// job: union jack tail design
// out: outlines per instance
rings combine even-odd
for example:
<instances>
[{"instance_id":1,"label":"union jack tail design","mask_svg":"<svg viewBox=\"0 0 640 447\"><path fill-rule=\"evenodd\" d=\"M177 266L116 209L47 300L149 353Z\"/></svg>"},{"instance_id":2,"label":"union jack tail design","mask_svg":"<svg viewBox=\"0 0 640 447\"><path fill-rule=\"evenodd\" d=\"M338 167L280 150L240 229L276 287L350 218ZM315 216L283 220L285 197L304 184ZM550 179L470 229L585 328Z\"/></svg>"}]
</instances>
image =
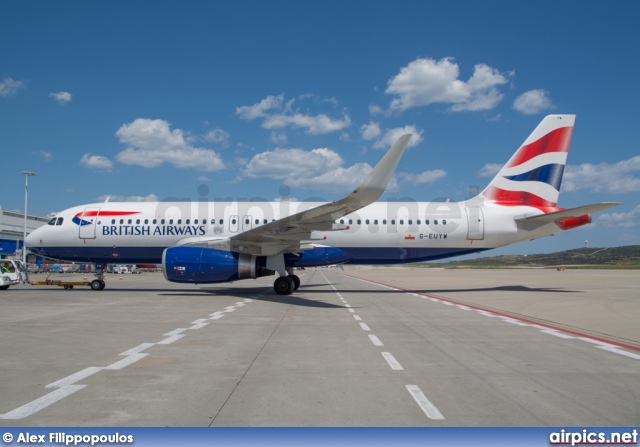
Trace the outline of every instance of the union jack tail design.
<instances>
[{"instance_id":1,"label":"union jack tail design","mask_svg":"<svg viewBox=\"0 0 640 447\"><path fill-rule=\"evenodd\" d=\"M557 205L560 187L565 166L576 115L548 115L542 121L481 194L485 199L497 204L507 206L532 206L546 212Z\"/></svg>"}]
</instances>

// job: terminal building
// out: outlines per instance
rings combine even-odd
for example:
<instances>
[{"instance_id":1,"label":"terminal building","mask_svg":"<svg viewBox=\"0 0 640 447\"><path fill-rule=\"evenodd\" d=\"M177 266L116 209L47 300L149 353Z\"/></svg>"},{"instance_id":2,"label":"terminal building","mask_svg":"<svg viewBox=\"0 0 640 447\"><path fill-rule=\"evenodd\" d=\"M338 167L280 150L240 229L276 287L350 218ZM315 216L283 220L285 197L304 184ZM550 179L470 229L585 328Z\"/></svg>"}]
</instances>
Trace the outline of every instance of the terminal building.
<instances>
[{"instance_id":1,"label":"terminal building","mask_svg":"<svg viewBox=\"0 0 640 447\"><path fill-rule=\"evenodd\" d=\"M4 210L0 205L0 259L7 258L21 257L20 255L22 250L24 231L24 212ZM27 234L40 227L47 224L50 219L49 217L42 217L28 214L26 226Z\"/></svg>"}]
</instances>

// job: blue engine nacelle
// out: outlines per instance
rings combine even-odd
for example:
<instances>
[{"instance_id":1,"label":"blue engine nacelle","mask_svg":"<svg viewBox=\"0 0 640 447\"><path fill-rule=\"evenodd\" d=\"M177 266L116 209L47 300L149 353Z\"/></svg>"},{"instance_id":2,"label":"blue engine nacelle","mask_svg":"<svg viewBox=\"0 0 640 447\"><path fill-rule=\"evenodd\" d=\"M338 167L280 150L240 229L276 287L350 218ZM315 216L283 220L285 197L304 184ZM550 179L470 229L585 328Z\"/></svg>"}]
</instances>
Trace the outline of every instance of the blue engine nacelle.
<instances>
[{"instance_id":1,"label":"blue engine nacelle","mask_svg":"<svg viewBox=\"0 0 640 447\"><path fill-rule=\"evenodd\" d=\"M202 283L216 283L227 282L244 279L256 278L274 274L272 270L265 269L266 258L217 249L185 246L166 248L163 253L162 262L165 278L170 281L175 282Z\"/></svg>"},{"instance_id":2,"label":"blue engine nacelle","mask_svg":"<svg viewBox=\"0 0 640 447\"><path fill-rule=\"evenodd\" d=\"M267 258L263 256L236 253L231 251L209 248L186 246L176 246L164 250L162 260L164 274L166 279L173 282L203 283L219 283L272 275L276 272L266 268ZM286 253L284 257L286 267L310 267L344 263L352 259L352 255L338 248L318 246L309 250L305 250L300 253Z\"/></svg>"}]
</instances>

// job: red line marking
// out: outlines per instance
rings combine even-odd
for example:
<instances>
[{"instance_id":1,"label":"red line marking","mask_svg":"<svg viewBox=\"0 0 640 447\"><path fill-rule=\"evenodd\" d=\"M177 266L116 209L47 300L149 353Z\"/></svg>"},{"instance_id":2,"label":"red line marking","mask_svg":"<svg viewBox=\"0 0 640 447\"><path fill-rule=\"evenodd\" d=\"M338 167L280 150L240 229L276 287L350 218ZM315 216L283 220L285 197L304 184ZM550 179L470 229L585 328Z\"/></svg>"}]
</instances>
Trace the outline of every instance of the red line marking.
<instances>
[{"instance_id":1,"label":"red line marking","mask_svg":"<svg viewBox=\"0 0 640 447\"><path fill-rule=\"evenodd\" d=\"M526 323L544 327L580 337L586 338L600 342L610 344L637 352L640 352L640 347L629 345L615 341L597 337L571 330L562 328L512 315L491 310L465 303L458 302L440 297L420 292L408 290L397 286L382 283L361 278L343 273L343 275L357 279L370 282L379 285L393 288L406 293L415 293L415 294L448 302L457 305L465 306L475 310L479 310L496 315L521 321Z\"/></svg>"}]
</instances>

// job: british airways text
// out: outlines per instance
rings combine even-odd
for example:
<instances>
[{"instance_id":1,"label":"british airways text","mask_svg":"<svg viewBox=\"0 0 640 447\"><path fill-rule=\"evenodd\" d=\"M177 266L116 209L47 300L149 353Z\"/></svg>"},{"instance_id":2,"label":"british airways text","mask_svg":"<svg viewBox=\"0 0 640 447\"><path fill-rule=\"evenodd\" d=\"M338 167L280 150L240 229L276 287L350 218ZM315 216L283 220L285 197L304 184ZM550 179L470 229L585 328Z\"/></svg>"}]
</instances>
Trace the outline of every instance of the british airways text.
<instances>
[{"instance_id":1,"label":"british airways text","mask_svg":"<svg viewBox=\"0 0 640 447\"><path fill-rule=\"evenodd\" d=\"M204 236L206 233L205 226L178 226L174 225L162 226L136 225L122 225L118 226L102 226L102 235L107 236L146 236L151 235L174 236L186 235L193 236Z\"/></svg>"}]
</instances>

